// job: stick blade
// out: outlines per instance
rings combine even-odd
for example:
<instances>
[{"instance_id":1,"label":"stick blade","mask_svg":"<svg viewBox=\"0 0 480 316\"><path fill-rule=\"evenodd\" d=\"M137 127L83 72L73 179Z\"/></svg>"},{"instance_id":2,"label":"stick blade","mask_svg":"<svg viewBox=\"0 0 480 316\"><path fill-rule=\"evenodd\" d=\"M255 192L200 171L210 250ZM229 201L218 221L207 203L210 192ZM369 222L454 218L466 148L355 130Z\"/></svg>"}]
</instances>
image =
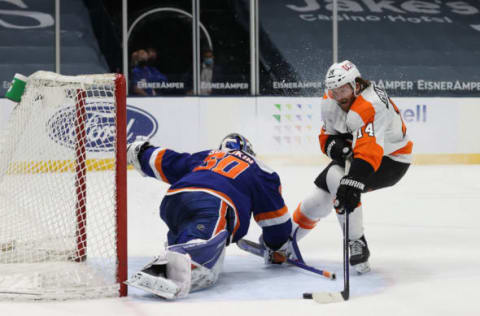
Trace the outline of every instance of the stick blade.
<instances>
[{"instance_id":1,"label":"stick blade","mask_svg":"<svg viewBox=\"0 0 480 316\"><path fill-rule=\"evenodd\" d=\"M326 304L333 303L342 302L345 300L341 292L316 292L312 293L304 293L303 296L306 299L312 299L316 302L322 304Z\"/></svg>"}]
</instances>

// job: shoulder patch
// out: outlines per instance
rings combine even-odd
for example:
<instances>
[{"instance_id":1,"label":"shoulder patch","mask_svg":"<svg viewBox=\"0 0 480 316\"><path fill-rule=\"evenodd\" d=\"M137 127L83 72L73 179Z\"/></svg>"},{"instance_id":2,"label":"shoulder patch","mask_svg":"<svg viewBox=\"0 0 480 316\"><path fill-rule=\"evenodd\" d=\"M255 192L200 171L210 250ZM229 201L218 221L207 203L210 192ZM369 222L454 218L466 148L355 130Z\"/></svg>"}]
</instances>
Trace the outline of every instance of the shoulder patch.
<instances>
[{"instance_id":1,"label":"shoulder patch","mask_svg":"<svg viewBox=\"0 0 480 316\"><path fill-rule=\"evenodd\" d=\"M387 109L389 108L388 96L385 90L382 88L375 85L373 85L373 88L375 92L381 101L386 105Z\"/></svg>"}]
</instances>

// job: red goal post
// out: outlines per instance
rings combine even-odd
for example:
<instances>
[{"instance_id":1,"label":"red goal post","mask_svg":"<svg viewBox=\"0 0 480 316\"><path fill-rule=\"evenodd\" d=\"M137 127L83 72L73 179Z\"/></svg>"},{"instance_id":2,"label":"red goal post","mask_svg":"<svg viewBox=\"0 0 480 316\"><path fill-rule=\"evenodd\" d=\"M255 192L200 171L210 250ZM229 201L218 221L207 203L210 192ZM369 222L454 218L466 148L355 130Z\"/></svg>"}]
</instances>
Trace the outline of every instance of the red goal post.
<instances>
[{"instance_id":1,"label":"red goal post","mask_svg":"<svg viewBox=\"0 0 480 316\"><path fill-rule=\"evenodd\" d=\"M123 282L127 277L127 249L126 116L126 86L124 76L117 74L62 76L51 72L39 71L28 77L26 88L21 102L16 105L0 138L0 299L58 299L127 296L127 287Z\"/></svg>"}]
</instances>

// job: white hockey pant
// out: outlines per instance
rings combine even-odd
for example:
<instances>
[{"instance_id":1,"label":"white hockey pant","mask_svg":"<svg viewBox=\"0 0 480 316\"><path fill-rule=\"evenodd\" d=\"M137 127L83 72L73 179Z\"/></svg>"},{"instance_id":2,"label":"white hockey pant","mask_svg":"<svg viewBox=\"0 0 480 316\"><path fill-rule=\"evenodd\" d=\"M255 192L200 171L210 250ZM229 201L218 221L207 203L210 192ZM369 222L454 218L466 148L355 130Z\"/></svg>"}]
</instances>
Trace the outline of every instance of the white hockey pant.
<instances>
[{"instance_id":1,"label":"white hockey pant","mask_svg":"<svg viewBox=\"0 0 480 316\"><path fill-rule=\"evenodd\" d=\"M293 215L294 225L294 231L298 226L297 240L299 240L308 234L316 225L321 219L329 215L334 208L333 203L335 199L340 180L344 175L344 168L334 164L328 171L326 175L326 181L329 192L319 188L315 184L312 191L298 206ZM349 216L349 233L350 239L354 240L359 238L364 234L363 219L363 210L360 204ZM343 229L344 215L337 215L338 221Z\"/></svg>"}]
</instances>

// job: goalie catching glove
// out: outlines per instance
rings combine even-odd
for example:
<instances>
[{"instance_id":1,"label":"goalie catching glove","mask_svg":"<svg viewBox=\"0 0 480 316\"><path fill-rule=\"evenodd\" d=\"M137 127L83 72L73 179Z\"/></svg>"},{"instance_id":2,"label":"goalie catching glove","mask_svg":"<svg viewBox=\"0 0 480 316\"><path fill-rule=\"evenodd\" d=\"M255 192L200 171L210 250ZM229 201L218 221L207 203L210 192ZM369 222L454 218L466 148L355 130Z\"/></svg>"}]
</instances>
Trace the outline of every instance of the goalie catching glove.
<instances>
[{"instance_id":1,"label":"goalie catching glove","mask_svg":"<svg viewBox=\"0 0 480 316\"><path fill-rule=\"evenodd\" d=\"M153 146L148 142L148 138L144 136L137 136L137 138L132 143L128 144L127 149L127 163L133 165L136 170L143 176L145 177L146 175L143 171L141 167L140 158L143 152L147 149Z\"/></svg>"}]
</instances>

